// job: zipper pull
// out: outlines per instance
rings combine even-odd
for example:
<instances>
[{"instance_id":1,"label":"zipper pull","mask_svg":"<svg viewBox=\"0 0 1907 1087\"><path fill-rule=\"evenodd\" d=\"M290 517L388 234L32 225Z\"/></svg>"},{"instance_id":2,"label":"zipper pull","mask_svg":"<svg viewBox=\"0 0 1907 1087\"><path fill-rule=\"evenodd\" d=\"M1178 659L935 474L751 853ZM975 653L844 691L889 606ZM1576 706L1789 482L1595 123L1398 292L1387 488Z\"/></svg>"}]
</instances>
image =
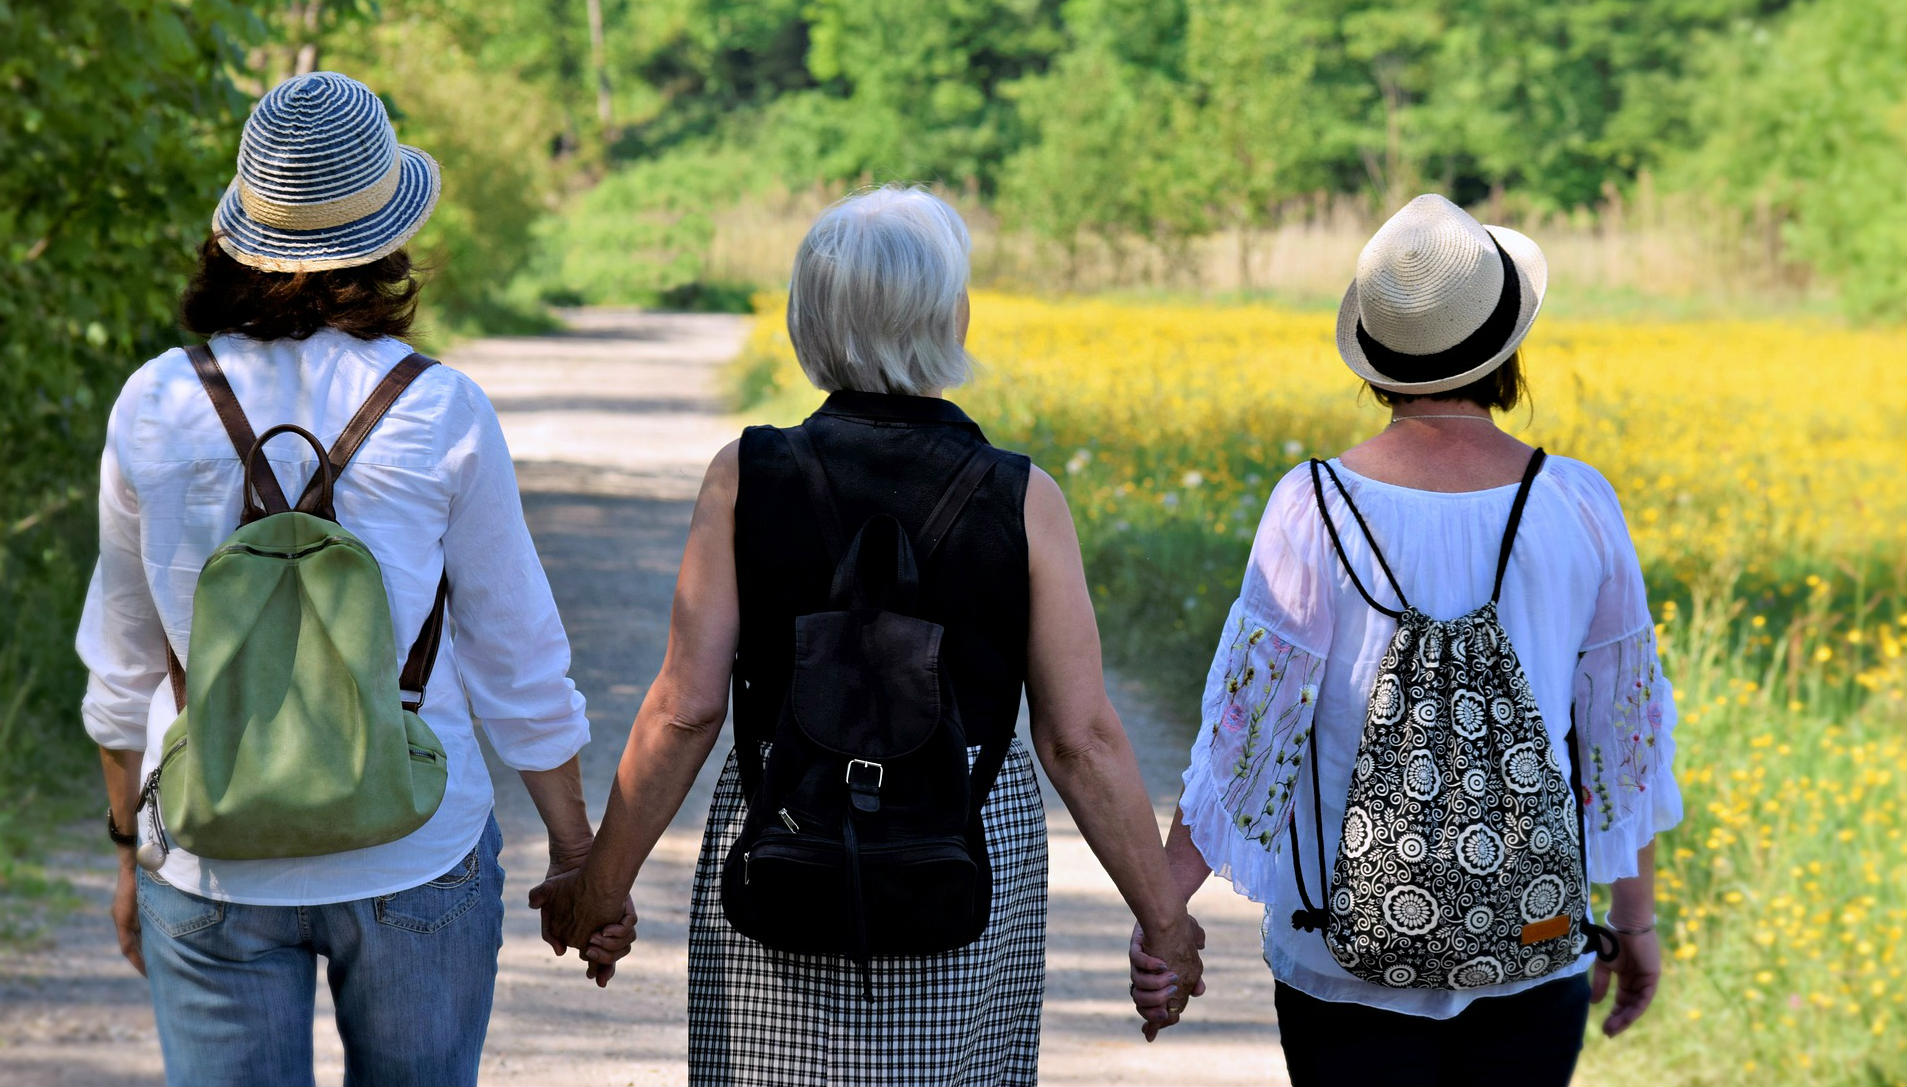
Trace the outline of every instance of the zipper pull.
<instances>
[{"instance_id":1,"label":"zipper pull","mask_svg":"<svg viewBox=\"0 0 1907 1087\"><path fill-rule=\"evenodd\" d=\"M752 852L745 852L743 856L744 864L744 885L747 886L751 884L751 868Z\"/></svg>"},{"instance_id":2,"label":"zipper pull","mask_svg":"<svg viewBox=\"0 0 1907 1087\"><path fill-rule=\"evenodd\" d=\"M800 833L800 827L796 820L791 815L786 807L784 807L778 810L777 814L785 827L792 833Z\"/></svg>"}]
</instances>

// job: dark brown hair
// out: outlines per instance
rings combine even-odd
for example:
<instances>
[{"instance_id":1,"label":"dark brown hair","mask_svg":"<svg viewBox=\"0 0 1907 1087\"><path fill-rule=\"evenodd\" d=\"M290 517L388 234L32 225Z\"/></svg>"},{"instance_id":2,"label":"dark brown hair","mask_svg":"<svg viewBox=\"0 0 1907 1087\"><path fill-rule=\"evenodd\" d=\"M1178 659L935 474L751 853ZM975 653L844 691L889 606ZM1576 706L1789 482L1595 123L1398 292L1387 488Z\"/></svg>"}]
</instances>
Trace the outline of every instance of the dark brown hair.
<instances>
[{"instance_id":1,"label":"dark brown hair","mask_svg":"<svg viewBox=\"0 0 1907 1087\"><path fill-rule=\"evenodd\" d=\"M407 335L413 323L421 283L406 252L401 249L365 265L315 272L270 272L252 268L230 257L214 236L207 239L200 250L198 267L180 302L181 323L187 331L206 337L221 333L238 333L257 340L304 339L327 326L362 339Z\"/></svg>"},{"instance_id":2,"label":"dark brown hair","mask_svg":"<svg viewBox=\"0 0 1907 1087\"><path fill-rule=\"evenodd\" d=\"M1507 411L1516 407L1526 395L1526 390L1519 349L1496 369L1470 384L1448 391L1424 395L1415 395L1390 392L1371 384L1370 389L1377 402L1387 408L1422 400L1469 401L1487 409Z\"/></svg>"}]
</instances>

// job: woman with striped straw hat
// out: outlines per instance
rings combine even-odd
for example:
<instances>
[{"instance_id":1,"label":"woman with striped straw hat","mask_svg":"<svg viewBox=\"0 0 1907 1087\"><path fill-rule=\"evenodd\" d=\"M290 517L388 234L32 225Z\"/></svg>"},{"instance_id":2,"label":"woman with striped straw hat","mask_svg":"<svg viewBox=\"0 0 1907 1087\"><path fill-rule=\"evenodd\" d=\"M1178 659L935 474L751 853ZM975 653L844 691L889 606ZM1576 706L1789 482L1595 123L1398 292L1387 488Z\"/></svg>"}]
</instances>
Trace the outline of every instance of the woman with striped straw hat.
<instances>
[{"instance_id":1,"label":"woman with striped straw hat","mask_svg":"<svg viewBox=\"0 0 1907 1087\"><path fill-rule=\"evenodd\" d=\"M1263 955L1275 974L1280 1037L1292 1084L1554 1085L1570 1081L1591 1003L1616 990L1603 1033L1618 1035L1648 1009L1661 970L1653 916L1653 836L1678 822L1682 807L1672 770L1674 701L1660 668L1641 570L1614 490L1590 464L1532 449L1496 426L1492 412L1514 408L1524 390L1520 351L1549 286L1542 250L1520 232L1481 224L1442 196L1423 195L1398 212L1365 246L1340 311L1336 342L1345 364L1392 414L1388 427L1340 456L1295 467L1273 490L1207 682L1201 722L1167 848L1180 894L1188 896L1215 870L1266 907ZM1134 949L1132 993L1142 1015L1175 1021L1159 966ZM1614 884L1601 925L1589 914L1588 883Z\"/></svg>"},{"instance_id":2,"label":"woman with striped straw hat","mask_svg":"<svg viewBox=\"0 0 1907 1087\"><path fill-rule=\"evenodd\" d=\"M322 72L295 77L263 96L243 129L235 178L219 202L182 310L184 326L209 342L157 356L131 376L112 411L102 463L99 558L77 643L90 675L82 716L105 764L109 831L122 860L113 911L122 954L149 979L169 1083L311 1083L316 959L325 957L349 1083L474 1084L494 991L503 909L491 783L472 728L479 716L500 758L519 771L549 827L552 873L574 868L592 844L575 757L589 735L583 699L568 678L569 645L523 519L510 458L492 406L472 381L413 352L405 342L420 288L403 247L429 217L439 195L439 167L424 151L400 145L377 95L344 75ZM162 843L152 820L134 818L141 783L161 761L161 740L181 707L191 662L195 588L208 557L239 521L243 489L238 438L289 422L324 440L340 470L333 491L334 518L376 556L402 654L416 631L451 620L438 640L421 639L418 715L440 741L448 775L441 802L420 827L381 844L310 856L223 860ZM299 443L276 442L262 450L270 482L303 486L317 459ZM592 968L601 981L614 969L612 958Z\"/></svg>"}]
</instances>

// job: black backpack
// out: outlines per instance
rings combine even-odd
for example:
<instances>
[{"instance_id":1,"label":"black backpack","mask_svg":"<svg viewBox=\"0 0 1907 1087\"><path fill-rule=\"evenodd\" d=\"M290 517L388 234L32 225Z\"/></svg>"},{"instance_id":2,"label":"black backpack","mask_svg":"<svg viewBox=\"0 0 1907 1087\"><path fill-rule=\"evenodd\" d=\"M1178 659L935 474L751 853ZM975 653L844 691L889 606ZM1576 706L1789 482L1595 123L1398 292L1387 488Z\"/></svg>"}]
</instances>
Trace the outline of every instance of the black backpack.
<instances>
[{"instance_id":1,"label":"black backpack","mask_svg":"<svg viewBox=\"0 0 1907 1087\"><path fill-rule=\"evenodd\" d=\"M992 878L980 812L1011 742L1010 729L984 746L969 772L967 735L941 666L943 627L920 617L920 573L997 459L990 446L976 447L940 497L916 541L886 513L870 517L846 545L832 488L805 432L795 428L782 431L805 483L834 569L829 609L795 617L792 675L766 757L745 743L738 753L749 811L726 860L721 881L723 911L737 931L769 947L799 954L844 954L860 965L866 998L873 999L870 959L877 955L921 955L952 950L977 940L988 924Z\"/></svg>"}]
</instances>

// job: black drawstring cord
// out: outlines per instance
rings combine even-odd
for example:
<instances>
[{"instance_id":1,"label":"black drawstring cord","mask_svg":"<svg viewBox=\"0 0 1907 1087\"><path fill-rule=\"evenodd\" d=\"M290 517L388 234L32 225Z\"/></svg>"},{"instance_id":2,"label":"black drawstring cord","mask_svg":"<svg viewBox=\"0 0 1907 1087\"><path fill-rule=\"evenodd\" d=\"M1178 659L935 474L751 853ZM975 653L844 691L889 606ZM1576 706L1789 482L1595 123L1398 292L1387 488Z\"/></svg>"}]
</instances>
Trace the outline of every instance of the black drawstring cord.
<instances>
[{"instance_id":1,"label":"black drawstring cord","mask_svg":"<svg viewBox=\"0 0 1907 1087\"><path fill-rule=\"evenodd\" d=\"M1291 922L1294 928L1306 931L1322 931L1329 918L1325 909L1313 904L1306 889L1294 809L1290 826L1295 881L1305 908L1294 912ZM1321 896L1328 900L1329 880L1325 866L1321 808L1321 793L1315 718L1307 728L1312 781L1315 843L1321 882Z\"/></svg>"},{"instance_id":2,"label":"black drawstring cord","mask_svg":"<svg viewBox=\"0 0 1907 1087\"><path fill-rule=\"evenodd\" d=\"M1611 963L1620 955L1620 944L1616 935L1612 930L1594 923L1585 916L1580 923L1585 939L1584 951L1594 949L1598 962Z\"/></svg>"}]
</instances>

